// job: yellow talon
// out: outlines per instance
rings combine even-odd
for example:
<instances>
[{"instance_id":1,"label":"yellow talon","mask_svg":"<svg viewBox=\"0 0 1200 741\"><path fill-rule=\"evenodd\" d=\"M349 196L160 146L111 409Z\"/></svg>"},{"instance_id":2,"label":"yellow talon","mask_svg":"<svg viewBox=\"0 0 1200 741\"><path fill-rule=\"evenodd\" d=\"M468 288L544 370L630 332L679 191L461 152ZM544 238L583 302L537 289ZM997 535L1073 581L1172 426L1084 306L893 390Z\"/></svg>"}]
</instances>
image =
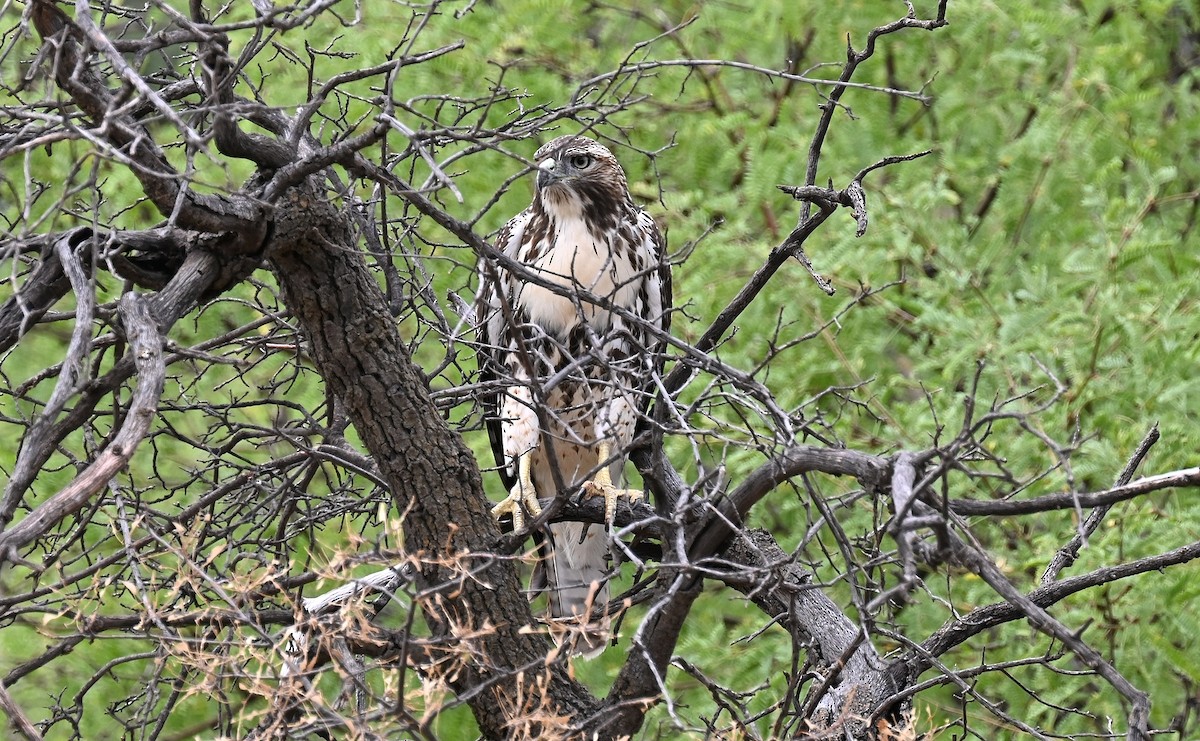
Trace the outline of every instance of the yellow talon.
<instances>
[{"instance_id":1,"label":"yellow talon","mask_svg":"<svg viewBox=\"0 0 1200 741\"><path fill-rule=\"evenodd\" d=\"M538 501L531 479L531 465L532 451L528 451L518 457L518 481L512 488L508 496L490 510L494 518L499 519L506 514L512 514L514 533L522 530L524 526L524 515L522 504L534 518L541 514L542 510Z\"/></svg>"},{"instance_id":2,"label":"yellow talon","mask_svg":"<svg viewBox=\"0 0 1200 741\"><path fill-rule=\"evenodd\" d=\"M621 497L629 500L631 504L643 498L644 494L641 490L619 489L613 486L608 464L611 446L606 442L599 443L598 458L601 468L593 479L583 485L584 492L592 496L603 496L605 503L605 522L613 522L615 517L617 502Z\"/></svg>"}]
</instances>

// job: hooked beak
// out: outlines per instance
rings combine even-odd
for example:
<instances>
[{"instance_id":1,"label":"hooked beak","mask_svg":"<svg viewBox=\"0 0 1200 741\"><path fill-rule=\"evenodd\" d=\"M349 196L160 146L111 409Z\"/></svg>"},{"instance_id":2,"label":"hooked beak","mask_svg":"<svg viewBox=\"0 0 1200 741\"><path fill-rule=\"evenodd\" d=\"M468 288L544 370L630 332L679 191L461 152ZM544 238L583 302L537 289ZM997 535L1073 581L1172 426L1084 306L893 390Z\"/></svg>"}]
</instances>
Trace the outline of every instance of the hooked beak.
<instances>
[{"instance_id":1,"label":"hooked beak","mask_svg":"<svg viewBox=\"0 0 1200 741\"><path fill-rule=\"evenodd\" d=\"M539 162L536 184L539 189L545 188L561 180L564 176L555 158L551 157Z\"/></svg>"}]
</instances>

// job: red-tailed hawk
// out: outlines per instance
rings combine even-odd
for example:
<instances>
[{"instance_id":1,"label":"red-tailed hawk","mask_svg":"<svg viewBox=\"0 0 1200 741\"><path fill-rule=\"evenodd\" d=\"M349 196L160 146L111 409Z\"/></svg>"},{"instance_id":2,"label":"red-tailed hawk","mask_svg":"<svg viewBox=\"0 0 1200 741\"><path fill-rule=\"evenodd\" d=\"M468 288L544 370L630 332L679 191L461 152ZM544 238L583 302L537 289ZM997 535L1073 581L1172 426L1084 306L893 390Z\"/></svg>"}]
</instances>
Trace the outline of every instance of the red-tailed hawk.
<instances>
[{"instance_id":1,"label":"red-tailed hawk","mask_svg":"<svg viewBox=\"0 0 1200 741\"><path fill-rule=\"evenodd\" d=\"M671 288L665 241L652 218L632 201L624 171L608 148L591 139L575 135L558 137L536 151L537 181L532 205L507 223L496 238L496 248L531 272L526 277L488 260L481 261L477 314L483 381L498 391L484 403L491 444L510 495L492 511L497 517L510 512L519 530L526 514L534 516L542 512L537 500L582 487L586 493L605 497L609 522L619 497L638 498L642 492L620 489L625 457L639 416L648 408L662 364L663 336L668 328ZM604 526L555 522L541 534L543 558L534 574L534 588L548 591L551 616L571 634L575 650L588 653L602 650L607 632L604 618L588 619L592 609L607 603L609 543Z\"/></svg>"}]
</instances>

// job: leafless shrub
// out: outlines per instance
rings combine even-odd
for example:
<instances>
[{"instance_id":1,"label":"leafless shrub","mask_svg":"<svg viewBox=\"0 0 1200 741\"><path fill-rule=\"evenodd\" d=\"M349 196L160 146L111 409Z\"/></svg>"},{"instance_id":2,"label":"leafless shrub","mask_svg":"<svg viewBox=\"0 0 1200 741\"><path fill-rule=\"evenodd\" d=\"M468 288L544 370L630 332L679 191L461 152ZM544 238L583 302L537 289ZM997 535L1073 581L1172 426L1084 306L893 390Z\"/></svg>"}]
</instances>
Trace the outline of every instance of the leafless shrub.
<instances>
[{"instance_id":1,"label":"leafless shrub","mask_svg":"<svg viewBox=\"0 0 1200 741\"><path fill-rule=\"evenodd\" d=\"M619 644L625 656L603 698L576 679L568 652L555 648L521 590L526 534L504 535L489 515L479 465L459 435L478 429L469 311L470 275L477 257L514 271L478 229L505 189L527 173L524 142L565 126L621 137L609 118L640 104L639 82L664 70L730 68L812 84L812 78L726 60L648 59L639 46L618 69L582 82L576 96L558 106L530 105L499 76L486 91L409 91L403 72L456 50L423 42L428 25L454 19L419 7L389 58L323 78L322 60L336 51L303 46L288 32L318 21L356 24L331 3L210 9L157 2L141 11L102 2L66 10L46 0L31 0L4 38L11 106L0 135L9 195L6 300L0 311L5 437L19 445L0 504L0 621L7 647L29 639L21 660L5 663L0 699L15 734L81 738L99 722L135 738L177 738L191 732L253 737L434 737L438 718L466 704L486 737L626 737L639 731L650 708L661 705L677 730L739 737L922 738L910 711L913 695L941 683L955 686L1009 727L1048 737L975 689L978 676L1025 666L1088 672L1128 701L1127 738L1147 738L1149 701L1074 628L1046 611L1076 592L1195 559L1199 544L1067 577L1078 550L1113 503L1170 487L1200 485L1196 468L1132 480L1153 432L1108 491L1078 491L1069 475L1074 441L1052 441L1035 423L1063 391L1048 369L1041 390L988 403L979 375L965 395L961 421L924 448L877 454L845 446L838 417L860 400L852 386L829 388L789 407L761 379L789 349L818 335L782 326L754 368L737 367L714 351L780 268L797 257L831 293L803 246L838 208L850 208L860 233L868 228L869 175L925 153L892 157L864 169L839 187L815 185L816 165L840 98L886 36L943 27L945 3L928 19L910 11L851 50L836 79L817 83L823 113L811 138L807 182L784 187L799 201L797 224L724 310L669 340L670 361L630 455L654 500L619 509L613 533L634 584L601 609L622 614ZM791 670L749 691L735 690L678 648L679 635L706 583L728 586L762 613L761 629L790 637ZM1019 589L975 536L988 522L1065 510L1083 514L1077 535L1061 548L1035 590ZM963 613L947 605L944 624L928 636L907 633L897 615L932 579L972 573L994 589L996 602ZM949 667L938 658L987 628L1020 620L1054 640L1055 651L1004 664ZM808 534L795 549L742 524L755 504L789 486L803 504ZM308 103L291 112L263 99L263 65L282 59L305 67ZM457 175L470 166L508 173L491 201L455 206ZM709 694L716 714L701 723L675 705L667 672L683 672ZM1034 470L1003 458L1005 436L1036 435L1051 462ZM601 505L566 493L545 502L545 517L601 522ZM1069 489L1052 495L1026 496L1051 471L1066 472ZM876 501L868 527L844 527L863 499ZM28 687L46 690L49 711L16 700ZM116 686L127 698L96 708L97 687ZM62 183L38 176L52 151Z\"/></svg>"}]
</instances>

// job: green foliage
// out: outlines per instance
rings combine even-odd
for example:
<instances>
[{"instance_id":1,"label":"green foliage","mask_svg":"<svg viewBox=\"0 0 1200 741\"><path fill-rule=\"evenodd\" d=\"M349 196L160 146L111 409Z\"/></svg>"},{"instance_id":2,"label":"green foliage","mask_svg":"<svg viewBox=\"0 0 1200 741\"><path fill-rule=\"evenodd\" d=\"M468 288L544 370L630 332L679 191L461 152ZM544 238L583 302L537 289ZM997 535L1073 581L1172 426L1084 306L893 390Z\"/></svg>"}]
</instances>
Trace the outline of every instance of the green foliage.
<instances>
[{"instance_id":1,"label":"green foliage","mask_svg":"<svg viewBox=\"0 0 1200 741\"><path fill-rule=\"evenodd\" d=\"M1055 439L1088 438L1072 470L1080 488L1105 488L1152 422L1164 433L1146 468L1157 471L1193 466L1200 441L1198 230L1200 82L1194 69L1169 80L1170 61L1185 18L1174 2L1123 3L951 5L951 26L935 33L909 31L879 39L880 54L861 69L857 83L925 91L932 104L866 90L849 90L830 130L816 182L839 186L882 157L934 148L934 156L888 168L866 178L871 229L858 240L848 214L838 214L805 246L817 269L839 287L835 298L824 296L797 263L784 268L715 354L733 367L754 370L773 339L789 340L818 328L867 287L904 282L864 301L811 341L787 350L761 379L789 407L829 387L866 383L850 395L863 406L834 425L846 444L876 452L927 447L940 432L930 412L953 431L964 384L985 359L984 397L1015 395L1049 382L1039 362L1068 387L1066 402L1040 421ZM643 150L667 149L653 161L622 151L633 189L668 227L675 250L713 229L675 273L676 301L695 322L677 317L675 334L693 340L795 224L800 207L774 186L802 183L821 97L812 88L733 69L662 69L635 83L646 101L600 126ZM900 3L619 3L613 8L516 0L446 7L419 38L423 49L463 40L463 49L403 71L410 95L481 94L498 82L525 92L524 107L563 104L582 81L631 59L733 59L782 70L791 47L805 49L797 69L843 61L846 37L859 49L868 30L903 13ZM1195 601L1195 580L1174 572L1069 598L1054 613L1071 627L1097 621L1085 635L1154 698L1153 725L1166 728L1200 675L1191 647L1196 621L1186 610L1162 609ZM361 26L347 31L328 19L296 32L334 53L319 59L315 84L282 60L258 59L246 73L262 98L288 111L307 99L311 86L344 70L378 63L395 43L387 29L408 24L410 12L395 4L367 2ZM757 629L760 617L739 615L719 594L698 601L680 652L719 657L703 669L737 690L779 684L789 644L770 632L735 650L725 648ZM1028 722L1065 733L1097 729L1122 712L1115 693L1083 696L1084 682L1060 683L1037 667L982 679L978 688ZM1080 570L1163 551L1195 539L1200 517L1186 495L1164 495L1118 508L1081 557ZM91 218L115 226L146 227L158 218L146 203L128 200L139 186L126 169L100 159L83 159L103 173L102 201L85 190L74 213L40 213L16 163L8 160L0 212L13 225L26 205L35 207L25 230L65 229ZM222 405L239 405L239 424L267 428L280 410L267 398L298 365L289 358L259 364L251 377L215 366L165 395L216 395ZM1021 586L1032 589L1048 556L1074 532L1066 515L1019 526L980 526L988 545ZM978 579L929 579L929 594L891 618L909 637L922 638L945 620L944 599L963 611L997 599ZM471 256L450 241L428 245L399 232L388 235L397 254L423 257L438 299L472 293ZM464 202L445 204L458 216L472 219L519 163L485 152L452 173ZM984 645L991 663L1054 650L1027 628L1011 625L981 636L945 663L970 666ZM802 545L805 494L782 488L754 514L788 546ZM68 193L91 172L68 170L80 142L30 153L25 164L53 194ZM723 448L730 438L743 443L724 409L696 421L732 481L762 460L753 453ZM217 304L172 336L185 347L249 321L232 301ZM65 339L35 334L4 362L9 385L22 384ZM1001 429L994 445L1017 470L1033 472L1048 464L1045 448ZM824 532L800 548L844 604L849 596ZM528 183L518 182L478 221L479 232L491 232L528 203ZM355 131L369 125L378 105L367 88L332 101ZM288 400L314 417L323 414L324 396L311 373L302 370ZM327 531L307 541L313 552L289 554L298 570L322 563L338 549L341 533ZM248 173L197 157L197 178L215 191L240 183ZM706 689L680 674L676 701L698 717L717 713ZM941 689L918 697L938 725L962 713L962 700ZM1045 702L1087 707L1097 720L1088 729L1033 703L1021 685L1034 687ZM854 538L871 531L873 504L851 503L843 526ZM577 671L603 693L621 656L608 656ZM471 737L467 712L459 707L439 721L439 738ZM210 421L166 412L162 420L201 442ZM379 532L370 507L347 509L347 522L370 540ZM186 468L197 454L165 439L153 452ZM647 725L647 735L680 733L662 707ZM684 475L696 476L687 439L670 441ZM424 367L436 367L446 348L427 342L416 353ZM266 275L260 287L240 286L232 299L253 301L272 291ZM483 466L492 465L484 434L467 431ZM1062 471L1038 484L1036 493L1061 490L1068 482ZM43 495L70 479L63 460L64 471L37 483ZM433 385L450 388L463 378L454 364ZM480 110L478 123L505 121L510 110ZM93 669L113 656L99 648L80 659ZM821 482L818 490L831 499L846 493L845 484ZM693 22L643 48L634 46L688 19ZM412 108L430 116L441 103L414 97ZM251 458L262 440L248 434L238 453ZM16 450L0 450L0 470L11 471ZM19 661L31 648L5 644L5 656ZM95 601L115 612L128 605L116 596ZM421 326L407 315L405 329L417 345ZM816 67L810 76L832 77L839 67ZM538 141L512 145L529 157ZM808 413L833 411L820 401ZM1075 670L1068 655L1055 665Z\"/></svg>"}]
</instances>

